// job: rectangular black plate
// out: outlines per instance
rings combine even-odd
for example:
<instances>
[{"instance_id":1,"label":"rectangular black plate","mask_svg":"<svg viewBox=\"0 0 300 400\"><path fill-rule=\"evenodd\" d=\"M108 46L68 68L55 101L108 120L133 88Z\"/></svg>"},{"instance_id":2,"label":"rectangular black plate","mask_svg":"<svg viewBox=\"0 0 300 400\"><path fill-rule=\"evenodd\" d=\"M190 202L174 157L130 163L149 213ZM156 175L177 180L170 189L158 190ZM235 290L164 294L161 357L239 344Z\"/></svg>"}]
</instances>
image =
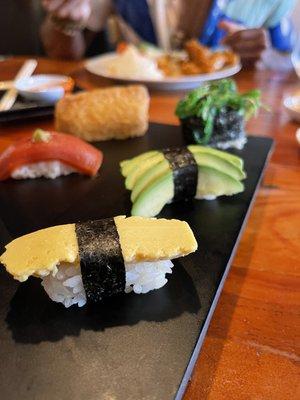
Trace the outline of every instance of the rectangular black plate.
<instances>
[{"instance_id":1,"label":"rectangular black plate","mask_svg":"<svg viewBox=\"0 0 300 400\"><path fill-rule=\"evenodd\" d=\"M52 115L54 111L54 105L40 104L35 102L29 101L24 100L21 96L18 96L15 103L11 109L6 111L0 111L0 123L5 123L13 121L25 120L38 117L48 116Z\"/></svg>"},{"instance_id":2,"label":"rectangular black plate","mask_svg":"<svg viewBox=\"0 0 300 400\"><path fill-rule=\"evenodd\" d=\"M30 119L37 118L52 116L54 112L54 105L50 105L45 103L39 102L30 101L23 98L19 95L16 100L12 108L6 111L0 111L0 123L6 123L18 121L22 121ZM5 92L6 91L0 91L0 99ZM75 87L74 92L80 91L79 87Z\"/></svg>"},{"instance_id":3,"label":"rectangular black plate","mask_svg":"<svg viewBox=\"0 0 300 400\"><path fill-rule=\"evenodd\" d=\"M260 137L250 137L244 150L235 152L244 158L248 177L245 182L246 189L243 193L231 198L220 198L214 201L196 201L166 206L161 216L177 218L188 221L199 243L199 251L175 262L174 271L165 287L145 295L130 294L114 298L99 306L67 309L49 300L37 279L33 278L22 284L17 283L2 269L0 275L0 399L41 399L45 400L108 399L181 399L199 351L227 274L239 238L264 169L272 144L272 139ZM119 161L147 150L183 144L178 127L152 124L146 137L129 140L105 142L98 145L104 152L104 163L97 178L91 179L75 175L50 181L45 179L22 181L8 181L0 184L0 235L3 245L12 237L55 224L126 214L130 212L129 193L124 190L124 183L118 168Z\"/></svg>"}]
</instances>

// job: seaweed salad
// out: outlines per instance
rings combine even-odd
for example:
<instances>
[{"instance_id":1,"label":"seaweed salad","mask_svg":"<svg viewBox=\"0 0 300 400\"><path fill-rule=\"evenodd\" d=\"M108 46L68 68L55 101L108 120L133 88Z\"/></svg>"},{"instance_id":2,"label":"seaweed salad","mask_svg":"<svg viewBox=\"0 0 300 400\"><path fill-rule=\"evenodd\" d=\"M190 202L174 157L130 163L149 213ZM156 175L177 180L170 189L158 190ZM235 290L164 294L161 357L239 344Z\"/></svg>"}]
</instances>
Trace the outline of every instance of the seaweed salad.
<instances>
[{"instance_id":1,"label":"seaweed salad","mask_svg":"<svg viewBox=\"0 0 300 400\"><path fill-rule=\"evenodd\" d=\"M251 117L256 114L261 105L261 95L259 90L254 89L242 94L238 92L235 82L231 79L224 79L206 84L190 92L184 99L180 100L176 108L176 114L180 119L185 140L189 144L196 143L194 144L208 145L219 148L224 149L231 147L242 148L246 142L245 127L245 122Z\"/></svg>"}]
</instances>

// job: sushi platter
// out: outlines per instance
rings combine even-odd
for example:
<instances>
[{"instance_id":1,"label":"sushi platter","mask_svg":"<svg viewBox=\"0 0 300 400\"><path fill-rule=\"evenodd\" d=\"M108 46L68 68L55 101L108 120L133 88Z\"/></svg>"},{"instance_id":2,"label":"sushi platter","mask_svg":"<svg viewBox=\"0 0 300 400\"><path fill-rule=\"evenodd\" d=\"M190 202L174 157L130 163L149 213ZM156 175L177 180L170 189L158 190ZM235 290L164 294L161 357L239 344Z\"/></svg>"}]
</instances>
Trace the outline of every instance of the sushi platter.
<instances>
[{"instance_id":1,"label":"sushi platter","mask_svg":"<svg viewBox=\"0 0 300 400\"><path fill-rule=\"evenodd\" d=\"M4 269L0 269L0 357L3 365L0 392L0 398L30 400L34 398L71 400L88 399L106 400L181 399L191 374L227 275L273 145L272 138L250 136L243 150L231 150L232 154L244 159L244 170L231 168L243 181L232 197L221 196L211 201L191 200L169 204L162 207L158 217L186 221L191 231L177 221L178 237L189 235L190 248L173 256L186 255L173 261L172 274L168 275L168 283L160 289L138 295L137 291L106 298L100 304L90 304L81 308L76 307L64 308L61 304L51 301L36 278L32 276L22 284L11 278ZM119 141L95 142L94 157L98 168L104 158L99 175L89 179L82 175L74 174L53 179L6 180L0 181L0 255L11 240L25 234L52 226L64 224L66 231L56 231L64 237L64 232L88 235L91 227L84 223L89 220L99 220L113 216L130 215L132 207L129 190L125 189L124 180L119 165L124 160L131 160L138 155L155 149L157 159L165 169L166 163L164 157L174 157L167 149L184 145L180 127L168 125L151 124L145 136ZM67 127L74 122L64 119L66 113L62 109L60 123ZM121 222L125 223L121 216L114 219L121 240ZM189 148L197 160L198 147ZM143 241L143 235L135 233L137 240ZM159 238L159 220L155 220ZM136 201L133 210L138 206Z\"/></svg>"}]
</instances>

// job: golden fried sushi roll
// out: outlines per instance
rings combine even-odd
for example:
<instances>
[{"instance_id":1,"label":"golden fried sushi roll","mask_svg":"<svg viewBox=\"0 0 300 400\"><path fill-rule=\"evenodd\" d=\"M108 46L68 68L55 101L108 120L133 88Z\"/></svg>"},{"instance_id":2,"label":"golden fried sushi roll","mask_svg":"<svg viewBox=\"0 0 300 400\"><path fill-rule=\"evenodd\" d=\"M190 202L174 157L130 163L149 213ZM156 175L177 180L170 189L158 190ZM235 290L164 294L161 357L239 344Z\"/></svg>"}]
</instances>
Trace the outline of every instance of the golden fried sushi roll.
<instances>
[{"instance_id":1,"label":"golden fried sushi roll","mask_svg":"<svg viewBox=\"0 0 300 400\"><path fill-rule=\"evenodd\" d=\"M68 95L63 98L57 103L55 111L55 123L56 129L79 137L88 141L100 141L112 139L124 139L137 136L141 136L145 134L148 128L149 95L146 87L139 85L132 85L130 86L117 86L109 88L91 90L91 91Z\"/></svg>"},{"instance_id":2,"label":"golden fried sushi roll","mask_svg":"<svg viewBox=\"0 0 300 400\"><path fill-rule=\"evenodd\" d=\"M173 265L171 259L187 255L197 249L197 243L188 224L184 221L137 217L116 216L118 217L80 223L61 225L44 229L19 237L8 244L5 251L0 257L0 261L14 278L20 281L26 281L29 276L42 277L42 284L49 297L54 301L63 303L67 307L76 304L81 307L88 302L98 302L108 297L122 293L133 291L138 294L161 288L167 283L166 274L171 273Z\"/></svg>"}]
</instances>

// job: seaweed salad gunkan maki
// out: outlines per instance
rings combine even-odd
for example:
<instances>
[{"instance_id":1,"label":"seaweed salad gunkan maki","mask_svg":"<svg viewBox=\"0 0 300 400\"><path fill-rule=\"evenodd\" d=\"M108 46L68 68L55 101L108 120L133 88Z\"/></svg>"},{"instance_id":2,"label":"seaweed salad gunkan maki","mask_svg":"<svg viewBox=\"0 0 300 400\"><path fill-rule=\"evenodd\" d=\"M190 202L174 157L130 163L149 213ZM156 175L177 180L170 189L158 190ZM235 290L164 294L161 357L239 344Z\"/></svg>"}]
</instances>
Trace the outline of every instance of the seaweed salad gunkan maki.
<instances>
[{"instance_id":1,"label":"seaweed salad gunkan maki","mask_svg":"<svg viewBox=\"0 0 300 400\"><path fill-rule=\"evenodd\" d=\"M260 96L260 91L256 90L252 90L242 94L238 92L235 82L231 79L224 79L222 80L208 83L192 91L183 99L178 104L176 108L176 114L179 118L181 122L184 137L187 144L196 144L207 145L223 149L233 147L241 149L247 141L245 133L245 122L256 113L261 105Z\"/></svg>"}]
</instances>

